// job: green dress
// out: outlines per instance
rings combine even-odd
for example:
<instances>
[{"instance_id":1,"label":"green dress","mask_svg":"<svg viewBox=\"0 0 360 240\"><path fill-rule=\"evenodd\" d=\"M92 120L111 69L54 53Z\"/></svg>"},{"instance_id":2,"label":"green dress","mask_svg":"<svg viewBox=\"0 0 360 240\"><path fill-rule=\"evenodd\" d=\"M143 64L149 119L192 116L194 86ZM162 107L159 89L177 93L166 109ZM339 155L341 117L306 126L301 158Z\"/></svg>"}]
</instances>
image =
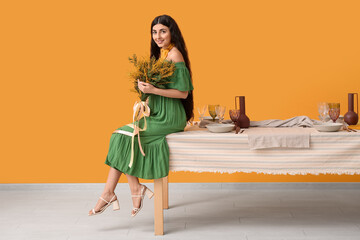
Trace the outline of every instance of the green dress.
<instances>
[{"instance_id":1,"label":"green dress","mask_svg":"<svg viewBox=\"0 0 360 240\"><path fill-rule=\"evenodd\" d=\"M176 98L171 98L150 94L148 104L150 108L150 116L146 117L147 125L146 131L140 132L140 137L141 143L145 156L142 155L139 148L137 136L135 136L134 143L134 158L132 168L128 166L130 162L131 154L132 137L125 134L117 133L113 133L110 140L110 144L108 154L105 163L110 166L126 174L145 179L156 179L166 177L169 171L169 150L166 138L167 134L183 131L186 125L186 116L184 108L180 99ZM177 89L181 91L191 91L193 88L189 72L184 62L177 62L175 65L175 71L169 81L171 82L166 85L166 89ZM132 133L134 129L126 125L116 130L121 130ZM139 121L139 125L142 129L144 122L144 117Z\"/></svg>"}]
</instances>

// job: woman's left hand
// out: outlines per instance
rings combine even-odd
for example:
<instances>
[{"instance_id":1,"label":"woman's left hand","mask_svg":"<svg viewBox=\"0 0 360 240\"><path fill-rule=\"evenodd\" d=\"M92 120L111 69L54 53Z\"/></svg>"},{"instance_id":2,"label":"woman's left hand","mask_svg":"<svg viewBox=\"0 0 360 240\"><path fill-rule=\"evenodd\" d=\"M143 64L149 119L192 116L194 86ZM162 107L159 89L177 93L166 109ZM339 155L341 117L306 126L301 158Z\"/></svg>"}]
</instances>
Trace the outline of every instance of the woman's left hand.
<instances>
[{"instance_id":1,"label":"woman's left hand","mask_svg":"<svg viewBox=\"0 0 360 240\"><path fill-rule=\"evenodd\" d=\"M152 84L144 82L138 80L138 86L139 90L143 92L144 93L153 93L154 91L154 89L156 89Z\"/></svg>"}]
</instances>

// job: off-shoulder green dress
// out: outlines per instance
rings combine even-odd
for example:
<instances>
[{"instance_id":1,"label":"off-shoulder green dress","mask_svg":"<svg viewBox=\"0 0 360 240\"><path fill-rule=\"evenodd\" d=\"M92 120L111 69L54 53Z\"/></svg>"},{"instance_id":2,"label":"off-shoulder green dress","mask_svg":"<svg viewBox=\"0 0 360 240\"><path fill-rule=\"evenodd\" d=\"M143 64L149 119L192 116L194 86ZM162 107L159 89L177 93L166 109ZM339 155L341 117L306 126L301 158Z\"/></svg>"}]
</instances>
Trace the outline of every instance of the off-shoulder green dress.
<instances>
[{"instance_id":1,"label":"off-shoulder green dress","mask_svg":"<svg viewBox=\"0 0 360 240\"><path fill-rule=\"evenodd\" d=\"M132 167L127 166L130 164L132 137L125 134L117 133L113 133L110 140L110 144L108 154L105 163L110 166L126 174L145 179L156 179L166 177L169 172L169 150L166 138L167 134L183 131L186 125L186 114L181 99L175 98L171 98L150 94L148 104L150 108L150 116L146 117L147 125L146 131L140 132L140 137L141 143L145 156L142 155L139 148L137 136L135 136L134 147L134 158ZM192 91L193 87L189 72L184 62L177 62L175 65L175 71L169 81L171 82L166 85L166 89L177 89L181 91ZM132 133L134 129L126 125L117 129ZM138 122L142 129L144 123L143 118Z\"/></svg>"}]
</instances>

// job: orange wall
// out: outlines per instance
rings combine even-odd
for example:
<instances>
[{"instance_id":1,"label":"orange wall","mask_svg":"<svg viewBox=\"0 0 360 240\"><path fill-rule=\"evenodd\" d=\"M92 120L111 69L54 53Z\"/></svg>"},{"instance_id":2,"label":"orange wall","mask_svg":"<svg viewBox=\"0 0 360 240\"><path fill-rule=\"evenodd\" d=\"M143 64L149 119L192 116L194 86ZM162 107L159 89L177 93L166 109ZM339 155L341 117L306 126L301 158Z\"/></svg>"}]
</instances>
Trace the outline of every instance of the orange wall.
<instances>
[{"instance_id":1,"label":"orange wall","mask_svg":"<svg viewBox=\"0 0 360 240\"><path fill-rule=\"evenodd\" d=\"M105 182L108 169L104 164L111 132L131 120L132 106L136 98L135 94L130 92L131 85L127 75L131 67L127 59L132 54L144 55L149 53L150 33L150 23L155 16L166 13L174 17L181 29L187 44L192 65L196 105L215 103L233 107L234 95L246 95L247 112L252 121L273 118L287 118L299 115L317 116L316 104L320 101L334 101L342 103L341 114L346 112L347 92L360 92L360 1L267 1L165 1L157 3L152 1L0 1L0 37L1 120L0 183ZM211 174L171 173L170 180L174 182L203 182L220 181L237 182L286 181L360 181L360 176L280 176L249 174Z\"/></svg>"}]
</instances>

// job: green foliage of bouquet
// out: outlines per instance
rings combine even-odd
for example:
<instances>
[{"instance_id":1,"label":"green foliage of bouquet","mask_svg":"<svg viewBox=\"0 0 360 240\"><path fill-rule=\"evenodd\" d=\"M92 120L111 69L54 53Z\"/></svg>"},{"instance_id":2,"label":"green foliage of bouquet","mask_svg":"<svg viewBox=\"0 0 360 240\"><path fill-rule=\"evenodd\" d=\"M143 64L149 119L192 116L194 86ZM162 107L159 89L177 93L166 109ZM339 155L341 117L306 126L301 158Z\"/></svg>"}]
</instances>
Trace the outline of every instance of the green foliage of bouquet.
<instances>
[{"instance_id":1,"label":"green foliage of bouquet","mask_svg":"<svg viewBox=\"0 0 360 240\"><path fill-rule=\"evenodd\" d=\"M136 70L130 72L130 76L134 85L134 91L138 93L141 100L145 101L148 95L141 92L138 87L138 80L149 83L158 88L165 88L165 84L170 83L169 79L173 74L175 70L175 63L164 60L156 60L155 57L147 58L138 58L134 53L133 57L129 57L129 61L134 64Z\"/></svg>"}]
</instances>

